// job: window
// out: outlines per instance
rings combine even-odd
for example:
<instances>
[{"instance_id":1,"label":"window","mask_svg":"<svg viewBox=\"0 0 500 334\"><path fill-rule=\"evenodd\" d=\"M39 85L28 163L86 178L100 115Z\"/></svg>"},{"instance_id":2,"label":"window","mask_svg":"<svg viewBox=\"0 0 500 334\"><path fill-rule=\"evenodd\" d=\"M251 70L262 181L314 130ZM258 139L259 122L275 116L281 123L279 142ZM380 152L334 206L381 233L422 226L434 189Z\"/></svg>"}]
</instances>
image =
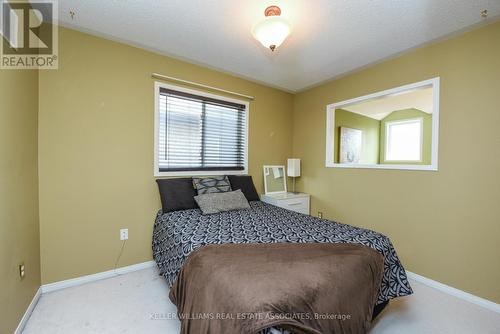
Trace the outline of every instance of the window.
<instances>
[{"instance_id":1,"label":"window","mask_svg":"<svg viewBox=\"0 0 500 334\"><path fill-rule=\"evenodd\" d=\"M156 130L155 141L155 175L182 175L223 174L230 172L235 174L247 172L247 134L248 102L241 101L173 86L156 83L156 111L155 126Z\"/></svg>"},{"instance_id":2,"label":"window","mask_svg":"<svg viewBox=\"0 0 500 334\"><path fill-rule=\"evenodd\" d=\"M421 161L422 149L422 124L423 120L421 119L416 119L400 121L386 122L386 134L385 161Z\"/></svg>"}]
</instances>

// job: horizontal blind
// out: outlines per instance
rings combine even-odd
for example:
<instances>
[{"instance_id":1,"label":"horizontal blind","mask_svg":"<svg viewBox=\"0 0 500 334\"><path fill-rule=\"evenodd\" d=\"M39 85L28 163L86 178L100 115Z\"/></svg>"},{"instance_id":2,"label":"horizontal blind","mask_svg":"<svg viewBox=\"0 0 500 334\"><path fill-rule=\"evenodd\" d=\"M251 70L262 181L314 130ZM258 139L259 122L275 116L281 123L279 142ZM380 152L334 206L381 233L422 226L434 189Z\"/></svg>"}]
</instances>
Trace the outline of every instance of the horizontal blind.
<instances>
[{"instance_id":1,"label":"horizontal blind","mask_svg":"<svg viewBox=\"0 0 500 334\"><path fill-rule=\"evenodd\" d=\"M159 155L158 159L160 171L187 171L244 170L245 166L246 138L245 134L247 111L245 105L167 89L160 87L159 104L159 136L158 149Z\"/></svg>"}]
</instances>

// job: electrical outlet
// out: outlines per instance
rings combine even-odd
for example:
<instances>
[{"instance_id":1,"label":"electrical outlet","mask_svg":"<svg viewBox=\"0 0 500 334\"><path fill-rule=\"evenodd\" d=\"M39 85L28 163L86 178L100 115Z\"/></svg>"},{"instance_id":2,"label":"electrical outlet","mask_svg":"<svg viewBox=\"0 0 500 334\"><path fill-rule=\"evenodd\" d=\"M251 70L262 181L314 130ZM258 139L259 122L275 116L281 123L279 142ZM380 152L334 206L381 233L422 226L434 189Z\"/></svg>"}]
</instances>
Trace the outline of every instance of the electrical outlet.
<instances>
[{"instance_id":1,"label":"electrical outlet","mask_svg":"<svg viewBox=\"0 0 500 334\"><path fill-rule=\"evenodd\" d=\"M318 212L318 218L322 219L323 217L323 213L319 211Z\"/></svg>"},{"instance_id":2,"label":"electrical outlet","mask_svg":"<svg viewBox=\"0 0 500 334\"><path fill-rule=\"evenodd\" d=\"M21 279L23 279L25 276L25 267L24 263L21 263L19 266L19 274Z\"/></svg>"},{"instance_id":3,"label":"electrical outlet","mask_svg":"<svg viewBox=\"0 0 500 334\"><path fill-rule=\"evenodd\" d=\"M128 229L120 229L120 240L128 240Z\"/></svg>"}]
</instances>

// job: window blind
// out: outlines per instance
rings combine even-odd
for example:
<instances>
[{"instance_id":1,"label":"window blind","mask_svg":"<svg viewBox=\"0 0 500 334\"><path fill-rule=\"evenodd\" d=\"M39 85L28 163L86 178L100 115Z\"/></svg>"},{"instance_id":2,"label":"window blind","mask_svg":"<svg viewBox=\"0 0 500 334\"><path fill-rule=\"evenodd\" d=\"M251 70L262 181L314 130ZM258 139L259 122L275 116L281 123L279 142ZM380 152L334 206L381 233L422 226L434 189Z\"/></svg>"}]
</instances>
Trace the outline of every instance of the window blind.
<instances>
[{"instance_id":1,"label":"window blind","mask_svg":"<svg viewBox=\"0 0 500 334\"><path fill-rule=\"evenodd\" d=\"M246 123L247 111L245 105L163 88L160 88L159 101L159 124L158 161L160 172L179 171L190 171L245 170L246 138Z\"/></svg>"}]
</instances>

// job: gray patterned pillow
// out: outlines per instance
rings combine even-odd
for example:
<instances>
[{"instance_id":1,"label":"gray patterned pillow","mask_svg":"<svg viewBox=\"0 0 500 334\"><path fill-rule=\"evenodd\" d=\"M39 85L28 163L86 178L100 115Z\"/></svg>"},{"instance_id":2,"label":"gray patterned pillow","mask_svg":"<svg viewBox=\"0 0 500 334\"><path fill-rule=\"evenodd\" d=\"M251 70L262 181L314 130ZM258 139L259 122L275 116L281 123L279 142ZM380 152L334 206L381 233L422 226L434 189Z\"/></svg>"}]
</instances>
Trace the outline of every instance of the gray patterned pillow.
<instances>
[{"instance_id":1,"label":"gray patterned pillow","mask_svg":"<svg viewBox=\"0 0 500 334\"><path fill-rule=\"evenodd\" d=\"M198 195L212 193L230 192L232 190L231 187L230 182L227 176L223 175L224 176L217 176L201 178L193 177L193 186L197 189Z\"/></svg>"},{"instance_id":2,"label":"gray patterned pillow","mask_svg":"<svg viewBox=\"0 0 500 334\"><path fill-rule=\"evenodd\" d=\"M225 211L237 210L242 209L246 209L251 208L245 196L239 188L238 190L230 192L212 193L204 194L196 196L194 198L201 210L204 215L217 213Z\"/></svg>"}]
</instances>

